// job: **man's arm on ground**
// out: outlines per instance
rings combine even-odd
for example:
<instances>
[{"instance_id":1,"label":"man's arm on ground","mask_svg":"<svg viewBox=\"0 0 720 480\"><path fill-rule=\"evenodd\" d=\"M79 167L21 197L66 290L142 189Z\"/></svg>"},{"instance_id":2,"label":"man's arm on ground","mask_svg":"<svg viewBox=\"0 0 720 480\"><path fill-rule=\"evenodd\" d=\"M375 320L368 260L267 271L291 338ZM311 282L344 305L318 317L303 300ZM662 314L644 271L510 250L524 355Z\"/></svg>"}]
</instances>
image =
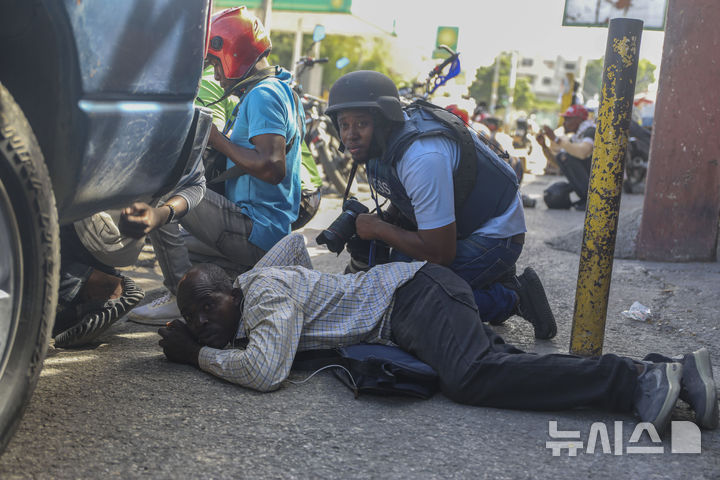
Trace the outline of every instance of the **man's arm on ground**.
<instances>
[{"instance_id":1,"label":"man's arm on ground","mask_svg":"<svg viewBox=\"0 0 720 480\"><path fill-rule=\"evenodd\" d=\"M247 347L243 350L237 349L221 350L205 347L200 350L198 361L200 369L233 383L263 392L271 391L277 389L289 374L297 347L303 322L300 313L293 301L286 296L279 296L275 288L253 288L252 298L246 298L246 302L258 300L252 306L244 308L243 317L249 330Z\"/></svg>"},{"instance_id":2,"label":"man's arm on ground","mask_svg":"<svg viewBox=\"0 0 720 480\"><path fill-rule=\"evenodd\" d=\"M276 266L302 266L309 269L313 268L309 254L305 245L305 241L303 235L299 233L293 233L284 237L277 243L259 260L255 266L257 268Z\"/></svg>"},{"instance_id":3,"label":"man's arm on ground","mask_svg":"<svg viewBox=\"0 0 720 480\"><path fill-rule=\"evenodd\" d=\"M385 242L395 249L417 260L423 260L442 265L450 265L454 259L456 254L456 226L455 222L445 226L433 229L413 231L406 230L381 220L378 216L371 214L360 214L356 220L357 234L362 238L368 240L377 239Z\"/></svg>"}]
</instances>

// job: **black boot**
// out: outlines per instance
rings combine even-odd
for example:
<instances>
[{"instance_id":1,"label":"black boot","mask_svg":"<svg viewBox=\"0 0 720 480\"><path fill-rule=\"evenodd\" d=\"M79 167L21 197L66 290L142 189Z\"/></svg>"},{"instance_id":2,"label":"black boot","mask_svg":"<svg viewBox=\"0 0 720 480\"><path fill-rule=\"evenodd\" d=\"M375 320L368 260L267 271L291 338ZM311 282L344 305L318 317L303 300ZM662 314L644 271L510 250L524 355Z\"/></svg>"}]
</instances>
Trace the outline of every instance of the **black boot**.
<instances>
[{"instance_id":1,"label":"black boot","mask_svg":"<svg viewBox=\"0 0 720 480\"><path fill-rule=\"evenodd\" d=\"M536 339L551 339L556 335L557 331L556 321L550 307L542 284L536 272L531 267L527 267L522 274L513 278L513 280L505 285L515 291L518 295L519 300L516 309L515 313L528 321L533 325Z\"/></svg>"}]
</instances>

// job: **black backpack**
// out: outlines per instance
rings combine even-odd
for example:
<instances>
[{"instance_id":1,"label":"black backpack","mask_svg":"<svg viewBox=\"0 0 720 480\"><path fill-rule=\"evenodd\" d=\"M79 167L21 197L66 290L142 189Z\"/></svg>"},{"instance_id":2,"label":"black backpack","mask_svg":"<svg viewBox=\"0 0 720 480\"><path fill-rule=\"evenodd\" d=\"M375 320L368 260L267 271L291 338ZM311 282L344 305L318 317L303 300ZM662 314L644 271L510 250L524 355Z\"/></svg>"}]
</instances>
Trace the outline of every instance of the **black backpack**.
<instances>
[{"instance_id":1,"label":"black backpack","mask_svg":"<svg viewBox=\"0 0 720 480\"><path fill-rule=\"evenodd\" d=\"M296 355L292 369L297 370L320 370L331 367L336 378L353 391L356 399L361 393L408 396L424 399L430 398L438 389L438 377L434 369L399 347L377 344L363 343L325 350L315 350L300 352Z\"/></svg>"},{"instance_id":2,"label":"black backpack","mask_svg":"<svg viewBox=\"0 0 720 480\"><path fill-rule=\"evenodd\" d=\"M570 194L573 190L569 183L564 181L559 181L552 184L544 190L543 196L545 203L549 209L569 209L572 205Z\"/></svg>"}]
</instances>

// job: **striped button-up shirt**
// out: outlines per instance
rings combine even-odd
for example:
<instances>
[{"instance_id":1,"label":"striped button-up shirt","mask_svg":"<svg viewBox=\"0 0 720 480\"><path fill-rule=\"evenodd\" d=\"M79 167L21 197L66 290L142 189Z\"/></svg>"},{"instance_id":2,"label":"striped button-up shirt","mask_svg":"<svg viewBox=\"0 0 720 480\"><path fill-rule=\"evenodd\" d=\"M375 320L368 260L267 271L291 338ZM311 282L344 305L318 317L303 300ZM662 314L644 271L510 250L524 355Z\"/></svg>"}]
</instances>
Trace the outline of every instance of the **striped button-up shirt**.
<instances>
[{"instance_id":1,"label":"striped button-up shirt","mask_svg":"<svg viewBox=\"0 0 720 480\"><path fill-rule=\"evenodd\" d=\"M238 337L247 337L248 343L246 349L228 349L222 350L202 347L199 358L200 368L226 380L261 391L277 389L289 374L296 351L330 348L362 342L391 344L390 319L395 290L413 277L424 262L394 263L378 266L365 273L343 275L323 273L312 270L302 235L293 234L280 242L251 270L237 277L234 286L243 290L244 300Z\"/></svg>"}]
</instances>

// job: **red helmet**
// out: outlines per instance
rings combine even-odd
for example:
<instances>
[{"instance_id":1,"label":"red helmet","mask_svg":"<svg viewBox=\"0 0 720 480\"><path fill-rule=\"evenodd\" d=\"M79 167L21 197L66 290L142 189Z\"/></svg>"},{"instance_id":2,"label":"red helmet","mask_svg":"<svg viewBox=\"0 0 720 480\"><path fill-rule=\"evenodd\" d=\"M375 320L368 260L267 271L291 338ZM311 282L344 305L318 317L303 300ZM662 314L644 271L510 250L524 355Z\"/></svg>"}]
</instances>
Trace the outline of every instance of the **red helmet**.
<instances>
[{"instance_id":1,"label":"red helmet","mask_svg":"<svg viewBox=\"0 0 720 480\"><path fill-rule=\"evenodd\" d=\"M261 58L269 53L271 49L271 41L260 20L248 12L245 6L228 9L215 14L212 19L210 27L210 45L207 54L218 58L222 66L225 77L233 79L241 79L248 73Z\"/></svg>"},{"instance_id":2,"label":"red helmet","mask_svg":"<svg viewBox=\"0 0 720 480\"><path fill-rule=\"evenodd\" d=\"M451 104L446 107L446 109L460 118L464 121L464 123L468 124L469 120L469 116L467 111L466 110L461 108L457 105L455 104Z\"/></svg>"},{"instance_id":3,"label":"red helmet","mask_svg":"<svg viewBox=\"0 0 720 480\"><path fill-rule=\"evenodd\" d=\"M565 112L560 115L563 117L576 117L586 121L589 115L587 109L583 106L579 104L575 104L570 106L569 106Z\"/></svg>"}]
</instances>

